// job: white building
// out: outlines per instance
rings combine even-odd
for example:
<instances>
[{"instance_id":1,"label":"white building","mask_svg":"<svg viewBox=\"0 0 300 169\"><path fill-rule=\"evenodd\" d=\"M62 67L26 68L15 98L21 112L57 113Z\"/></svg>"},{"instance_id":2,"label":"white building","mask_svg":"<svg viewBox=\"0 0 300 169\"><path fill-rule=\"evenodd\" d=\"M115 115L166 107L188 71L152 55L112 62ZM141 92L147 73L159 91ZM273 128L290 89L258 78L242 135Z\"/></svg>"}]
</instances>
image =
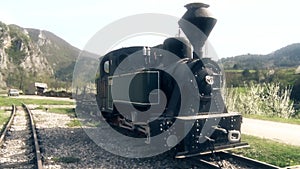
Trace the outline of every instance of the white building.
<instances>
[{"instance_id":1,"label":"white building","mask_svg":"<svg viewBox=\"0 0 300 169\"><path fill-rule=\"evenodd\" d=\"M38 95L42 95L45 91L46 93L46 91L48 87L46 83L43 83L35 82L31 84L30 84L28 88L27 94Z\"/></svg>"}]
</instances>

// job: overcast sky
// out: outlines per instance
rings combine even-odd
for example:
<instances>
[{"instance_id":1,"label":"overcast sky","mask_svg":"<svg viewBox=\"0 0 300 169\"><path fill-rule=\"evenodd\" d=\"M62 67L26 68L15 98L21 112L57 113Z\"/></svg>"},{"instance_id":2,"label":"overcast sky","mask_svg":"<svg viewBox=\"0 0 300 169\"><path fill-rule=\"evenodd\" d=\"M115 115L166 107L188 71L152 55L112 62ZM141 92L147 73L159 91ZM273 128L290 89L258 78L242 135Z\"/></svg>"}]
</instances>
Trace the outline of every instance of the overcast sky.
<instances>
[{"instance_id":1,"label":"overcast sky","mask_svg":"<svg viewBox=\"0 0 300 169\"><path fill-rule=\"evenodd\" d=\"M9 24L16 24L23 27L36 28L50 31L62 38L74 46L83 49L88 40L99 30L105 26L121 18L135 14L146 13L159 13L171 15L180 18L186 11L184 5L190 2L198 2L189 0L128 0L124 1L110 0L89 0L85 1L79 0L55 0L47 1L29 0L23 1L17 0L1 1L0 10L0 20ZM300 42L300 1L294 0L205 0L201 1L210 4L210 11L218 20L216 25L209 38L210 43L213 45L219 57L227 57L250 53L255 54L267 54L273 51L290 44Z\"/></svg>"}]
</instances>

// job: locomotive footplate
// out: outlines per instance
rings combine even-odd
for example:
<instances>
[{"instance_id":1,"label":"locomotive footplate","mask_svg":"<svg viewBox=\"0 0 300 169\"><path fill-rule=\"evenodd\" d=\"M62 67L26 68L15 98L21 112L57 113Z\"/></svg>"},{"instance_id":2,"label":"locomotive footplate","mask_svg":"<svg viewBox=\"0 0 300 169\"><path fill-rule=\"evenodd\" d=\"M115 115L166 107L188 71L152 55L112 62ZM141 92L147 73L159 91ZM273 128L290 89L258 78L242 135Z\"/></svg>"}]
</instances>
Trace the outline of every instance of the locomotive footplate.
<instances>
[{"instance_id":1,"label":"locomotive footplate","mask_svg":"<svg viewBox=\"0 0 300 169\"><path fill-rule=\"evenodd\" d=\"M204 115L203 114L194 116L180 116L176 118L179 120L185 130L190 129L186 136L179 144L177 147L177 152L176 158L183 158L220 151L248 147L250 146L246 143L241 143L241 130L242 116L238 113L212 113Z\"/></svg>"}]
</instances>

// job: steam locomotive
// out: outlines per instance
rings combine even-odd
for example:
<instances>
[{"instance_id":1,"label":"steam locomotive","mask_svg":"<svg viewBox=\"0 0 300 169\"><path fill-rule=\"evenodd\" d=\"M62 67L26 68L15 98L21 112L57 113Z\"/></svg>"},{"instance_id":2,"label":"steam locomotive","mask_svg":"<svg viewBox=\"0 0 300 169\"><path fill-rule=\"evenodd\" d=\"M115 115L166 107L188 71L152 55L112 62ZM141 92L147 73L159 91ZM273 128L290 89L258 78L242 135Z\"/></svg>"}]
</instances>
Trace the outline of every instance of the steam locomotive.
<instances>
[{"instance_id":1,"label":"steam locomotive","mask_svg":"<svg viewBox=\"0 0 300 169\"><path fill-rule=\"evenodd\" d=\"M100 62L99 71L100 76L96 79L97 91L96 99L98 107L107 123L123 134L133 137L138 137L145 138L146 143L150 143L152 137L165 133L164 139L165 145L176 151L176 158L182 158L197 154L202 154L227 149L244 147L247 144L241 142L241 130L242 116L237 113L228 113L222 97L222 89L225 80L222 70L216 62L209 58L204 59L202 49L208 37L216 22L215 18L211 17L207 9L209 6L202 3L192 3L186 5L187 11L179 21L178 23L187 38L179 37L175 37L167 38L162 44L152 47L136 46L123 48L112 51L105 55ZM198 32L192 29L198 28Z\"/></svg>"}]
</instances>

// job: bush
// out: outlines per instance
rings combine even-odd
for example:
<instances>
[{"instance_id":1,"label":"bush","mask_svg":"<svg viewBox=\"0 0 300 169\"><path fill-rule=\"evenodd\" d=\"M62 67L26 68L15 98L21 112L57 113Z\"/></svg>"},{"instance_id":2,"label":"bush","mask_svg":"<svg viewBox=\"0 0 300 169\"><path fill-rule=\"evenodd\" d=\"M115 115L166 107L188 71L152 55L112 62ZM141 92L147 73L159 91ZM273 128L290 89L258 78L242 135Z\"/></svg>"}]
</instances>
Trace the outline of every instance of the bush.
<instances>
[{"instance_id":1,"label":"bush","mask_svg":"<svg viewBox=\"0 0 300 169\"><path fill-rule=\"evenodd\" d=\"M295 110L295 112L293 116L295 118L296 118L300 119L300 110Z\"/></svg>"},{"instance_id":2,"label":"bush","mask_svg":"<svg viewBox=\"0 0 300 169\"><path fill-rule=\"evenodd\" d=\"M297 102L300 102L300 93L299 95L300 91L300 79L298 79L295 83L292 90L291 97L293 99Z\"/></svg>"},{"instance_id":3,"label":"bush","mask_svg":"<svg viewBox=\"0 0 300 169\"><path fill-rule=\"evenodd\" d=\"M277 117L288 118L295 117L295 111L293 107L293 102L294 101L290 100L291 88L289 87L281 88L279 84L269 83L259 84L255 84L251 83L250 85L245 85L244 90L241 90L241 88L229 88L227 92L226 101L227 107L229 111L236 111L240 112L244 114L251 114L264 115L272 117Z\"/></svg>"}]
</instances>

